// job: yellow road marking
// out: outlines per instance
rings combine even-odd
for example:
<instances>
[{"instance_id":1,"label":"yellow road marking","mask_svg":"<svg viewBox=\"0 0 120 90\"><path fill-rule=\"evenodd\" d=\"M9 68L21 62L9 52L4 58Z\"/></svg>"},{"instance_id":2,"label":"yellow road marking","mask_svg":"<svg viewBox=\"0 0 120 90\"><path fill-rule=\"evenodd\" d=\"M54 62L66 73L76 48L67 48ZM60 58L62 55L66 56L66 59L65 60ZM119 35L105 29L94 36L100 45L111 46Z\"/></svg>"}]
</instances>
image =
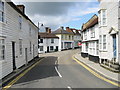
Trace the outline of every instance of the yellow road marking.
<instances>
[{"instance_id":1,"label":"yellow road marking","mask_svg":"<svg viewBox=\"0 0 120 90\"><path fill-rule=\"evenodd\" d=\"M73 59L82 66L94 75L99 78L105 81L114 85L118 87L120 87L120 84L119 84L108 79L104 77L103 77L97 73L95 72L87 66L81 62L73 56L72 57Z\"/></svg>"},{"instance_id":2,"label":"yellow road marking","mask_svg":"<svg viewBox=\"0 0 120 90\"><path fill-rule=\"evenodd\" d=\"M43 59L37 62L30 67L18 76L7 85L5 87L4 86L2 90L7 90L9 88L15 83L22 77L29 71L34 67L41 62L44 58Z\"/></svg>"}]
</instances>

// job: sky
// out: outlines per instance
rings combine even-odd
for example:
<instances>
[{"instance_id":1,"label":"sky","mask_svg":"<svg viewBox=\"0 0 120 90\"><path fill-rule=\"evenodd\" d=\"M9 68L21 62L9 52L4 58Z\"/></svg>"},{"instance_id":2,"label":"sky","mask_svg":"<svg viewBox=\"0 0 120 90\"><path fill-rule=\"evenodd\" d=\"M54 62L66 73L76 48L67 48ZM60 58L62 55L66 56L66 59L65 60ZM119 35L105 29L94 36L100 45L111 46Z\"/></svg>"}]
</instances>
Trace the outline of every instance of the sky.
<instances>
[{"instance_id":1,"label":"sky","mask_svg":"<svg viewBox=\"0 0 120 90\"><path fill-rule=\"evenodd\" d=\"M69 26L71 28L81 29L82 24L87 22L94 14L97 14L99 6L99 2L95 0L85 0L87 1L83 0L79 1L80 2L73 0L75 1L70 0L66 1L65 0L63 1L61 0L56 2L53 0L49 1L49 2L45 0L43 1L45 2L41 1L38 1L32 0L28 2L29 1L15 0L11 0L16 4L24 4L25 6L25 12L28 17L37 25L38 23L39 21L39 23L44 25L44 27L49 27L53 30L55 30L60 27L62 26L67 27Z\"/></svg>"}]
</instances>

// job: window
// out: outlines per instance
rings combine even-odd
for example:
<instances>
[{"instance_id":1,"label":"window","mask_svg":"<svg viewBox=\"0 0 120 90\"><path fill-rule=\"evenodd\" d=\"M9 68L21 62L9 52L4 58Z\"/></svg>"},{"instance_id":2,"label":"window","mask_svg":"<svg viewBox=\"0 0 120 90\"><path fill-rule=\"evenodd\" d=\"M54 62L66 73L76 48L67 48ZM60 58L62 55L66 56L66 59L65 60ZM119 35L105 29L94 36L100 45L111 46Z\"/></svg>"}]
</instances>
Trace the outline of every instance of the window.
<instances>
[{"instance_id":1,"label":"window","mask_svg":"<svg viewBox=\"0 0 120 90\"><path fill-rule=\"evenodd\" d=\"M32 50L32 45L30 40L30 55L32 51L31 48Z\"/></svg>"},{"instance_id":2,"label":"window","mask_svg":"<svg viewBox=\"0 0 120 90\"><path fill-rule=\"evenodd\" d=\"M19 52L21 56L22 54L22 39L19 39Z\"/></svg>"},{"instance_id":3,"label":"window","mask_svg":"<svg viewBox=\"0 0 120 90\"><path fill-rule=\"evenodd\" d=\"M54 39L52 37L51 42L52 43L54 43Z\"/></svg>"},{"instance_id":4,"label":"window","mask_svg":"<svg viewBox=\"0 0 120 90\"><path fill-rule=\"evenodd\" d=\"M22 28L22 18L23 17L19 16L19 27L20 31Z\"/></svg>"},{"instance_id":5,"label":"window","mask_svg":"<svg viewBox=\"0 0 120 90\"><path fill-rule=\"evenodd\" d=\"M3 2L0 0L0 21L3 22L4 22L4 2Z\"/></svg>"},{"instance_id":6,"label":"window","mask_svg":"<svg viewBox=\"0 0 120 90\"><path fill-rule=\"evenodd\" d=\"M53 50L54 49L53 46L50 46L50 50Z\"/></svg>"},{"instance_id":7,"label":"window","mask_svg":"<svg viewBox=\"0 0 120 90\"><path fill-rule=\"evenodd\" d=\"M43 43L43 39L40 39L40 43Z\"/></svg>"},{"instance_id":8,"label":"window","mask_svg":"<svg viewBox=\"0 0 120 90\"><path fill-rule=\"evenodd\" d=\"M5 40L4 39L0 39L0 60L5 60Z\"/></svg>"},{"instance_id":9,"label":"window","mask_svg":"<svg viewBox=\"0 0 120 90\"><path fill-rule=\"evenodd\" d=\"M64 39L64 37L65 36L61 35L61 39Z\"/></svg>"},{"instance_id":10,"label":"window","mask_svg":"<svg viewBox=\"0 0 120 90\"><path fill-rule=\"evenodd\" d=\"M31 36L31 25L29 23L29 33Z\"/></svg>"},{"instance_id":11,"label":"window","mask_svg":"<svg viewBox=\"0 0 120 90\"><path fill-rule=\"evenodd\" d=\"M103 48L105 51L106 47L106 35L103 35Z\"/></svg>"},{"instance_id":12,"label":"window","mask_svg":"<svg viewBox=\"0 0 120 90\"><path fill-rule=\"evenodd\" d=\"M97 49L96 47L97 51L96 54L99 55L99 42L97 41L96 45Z\"/></svg>"},{"instance_id":13,"label":"window","mask_svg":"<svg viewBox=\"0 0 120 90\"><path fill-rule=\"evenodd\" d=\"M93 28L91 28L91 38L94 38L95 36L95 29Z\"/></svg>"},{"instance_id":14,"label":"window","mask_svg":"<svg viewBox=\"0 0 120 90\"><path fill-rule=\"evenodd\" d=\"M87 40L87 32L85 30L84 35L84 39Z\"/></svg>"},{"instance_id":15,"label":"window","mask_svg":"<svg viewBox=\"0 0 120 90\"><path fill-rule=\"evenodd\" d=\"M43 52L43 46L39 46L41 52L42 50Z\"/></svg>"},{"instance_id":16,"label":"window","mask_svg":"<svg viewBox=\"0 0 120 90\"><path fill-rule=\"evenodd\" d=\"M69 39L70 41L71 37L69 34Z\"/></svg>"},{"instance_id":17,"label":"window","mask_svg":"<svg viewBox=\"0 0 120 90\"><path fill-rule=\"evenodd\" d=\"M100 48L101 50L102 48L102 35L99 36L100 40L99 42Z\"/></svg>"},{"instance_id":18,"label":"window","mask_svg":"<svg viewBox=\"0 0 120 90\"><path fill-rule=\"evenodd\" d=\"M100 21L99 19L100 26L106 26L107 24L107 10L106 9L102 9L100 12Z\"/></svg>"}]
</instances>

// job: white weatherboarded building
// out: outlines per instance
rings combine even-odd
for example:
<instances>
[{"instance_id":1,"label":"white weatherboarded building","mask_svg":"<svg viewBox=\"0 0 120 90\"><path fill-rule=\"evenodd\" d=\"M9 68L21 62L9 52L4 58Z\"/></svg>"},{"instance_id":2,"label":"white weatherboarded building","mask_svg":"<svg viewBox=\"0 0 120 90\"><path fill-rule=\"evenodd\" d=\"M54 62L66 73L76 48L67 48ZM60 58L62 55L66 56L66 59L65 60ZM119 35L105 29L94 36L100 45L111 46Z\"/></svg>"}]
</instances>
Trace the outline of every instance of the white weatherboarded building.
<instances>
[{"instance_id":1,"label":"white weatherboarded building","mask_svg":"<svg viewBox=\"0 0 120 90\"><path fill-rule=\"evenodd\" d=\"M82 43L82 47L81 56L85 57L89 57L89 59L95 62L99 62L99 33L98 20L98 16L96 15L94 15L89 21L84 24L83 23L82 30L82 34L83 38Z\"/></svg>"},{"instance_id":2,"label":"white weatherboarded building","mask_svg":"<svg viewBox=\"0 0 120 90\"><path fill-rule=\"evenodd\" d=\"M31 60L37 56L38 54L38 27L34 25L34 24L24 13L24 7L25 6L21 5L16 6L14 3L10 2L3 2L0 0L0 79L6 76L12 72L12 71L17 69L26 64ZM20 9L17 8L19 7Z\"/></svg>"},{"instance_id":3,"label":"white weatherboarded building","mask_svg":"<svg viewBox=\"0 0 120 90\"><path fill-rule=\"evenodd\" d=\"M59 49L59 36L58 38L55 34L51 33L51 29L47 29L46 32L39 32L38 45L38 52L41 53L45 53L49 52L58 51Z\"/></svg>"},{"instance_id":4,"label":"white weatherboarded building","mask_svg":"<svg viewBox=\"0 0 120 90\"><path fill-rule=\"evenodd\" d=\"M105 66L105 65L110 68L112 68L116 70L119 70L120 60L120 5L119 0L99 0L100 2L99 18L99 27L100 33L99 31L100 36L98 37L100 37L100 41L99 43L100 47L100 51L99 54L100 52L99 58L100 56L100 63Z\"/></svg>"}]
</instances>

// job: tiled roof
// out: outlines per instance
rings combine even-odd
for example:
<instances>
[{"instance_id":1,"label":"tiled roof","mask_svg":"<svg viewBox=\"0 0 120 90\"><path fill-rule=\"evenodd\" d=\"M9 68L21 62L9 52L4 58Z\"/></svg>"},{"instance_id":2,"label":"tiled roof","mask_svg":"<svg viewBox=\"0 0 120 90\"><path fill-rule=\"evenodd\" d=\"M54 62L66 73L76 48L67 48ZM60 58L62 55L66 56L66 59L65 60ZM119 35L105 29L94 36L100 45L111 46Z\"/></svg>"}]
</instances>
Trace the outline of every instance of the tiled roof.
<instances>
[{"instance_id":1,"label":"tiled roof","mask_svg":"<svg viewBox=\"0 0 120 90\"><path fill-rule=\"evenodd\" d=\"M98 24L98 16L95 14L89 21L84 24L83 23L82 30L83 31L84 31L89 28L94 26L94 25Z\"/></svg>"},{"instance_id":2,"label":"tiled roof","mask_svg":"<svg viewBox=\"0 0 120 90\"><path fill-rule=\"evenodd\" d=\"M56 34L50 33L42 33L40 32L39 34L40 38L60 38L55 35Z\"/></svg>"},{"instance_id":3,"label":"tiled roof","mask_svg":"<svg viewBox=\"0 0 120 90\"><path fill-rule=\"evenodd\" d=\"M74 34L71 32L69 32L60 28L58 29L57 30L52 32L54 34Z\"/></svg>"},{"instance_id":4,"label":"tiled roof","mask_svg":"<svg viewBox=\"0 0 120 90\"><path fill-rule=\"evenodd\" d=\"M70 29L70 31L74 33L76 35L82 35L78 32L81 30L73 29ZM75 32L73 31L75 30Z\"/></svg>"}]
</instances>

